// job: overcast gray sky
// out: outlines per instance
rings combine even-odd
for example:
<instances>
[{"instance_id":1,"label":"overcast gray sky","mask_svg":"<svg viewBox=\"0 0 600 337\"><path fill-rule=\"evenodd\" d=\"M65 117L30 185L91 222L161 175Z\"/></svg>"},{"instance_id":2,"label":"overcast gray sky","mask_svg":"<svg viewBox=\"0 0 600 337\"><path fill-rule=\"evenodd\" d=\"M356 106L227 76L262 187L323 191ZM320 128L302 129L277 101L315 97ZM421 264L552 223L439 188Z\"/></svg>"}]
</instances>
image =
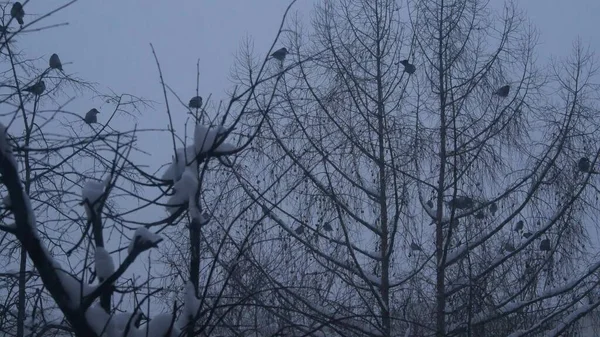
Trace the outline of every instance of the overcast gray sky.
<instances>
[{"instance_id":1,"label":"overcast gray sky","mask_svg":"<svg viewBox=\"0 0 600 337\"><path fill-rule=\"evenodd\" d=\"M68 22L67 26L19 36L19 45L29 57L41 57L40 68L46 67L48 58L54 51L60 55L67 73L97 83L99 90L104 91L109 88L118 93L129 93L160 102L152 109L143 110L139 118L140 127L165 127L168 122L164 111L163 98L156 66L148 43L154 43L167 82L185 101L195 94L196 62L199 57L201 74L200 93L205 98L212 93L214 98L224 98L224 91L232 88L229 78L235 55L246 37L253 38L255 51L265 54L272 43L289 0L181 0L177 1L135 0L112 0L90 1L80 0L73 5L43 21L40 26ZM538 54L540 62L547 62L551 56L562 57L571 52L573 42L579 37L594 50L600 51L597 16L600 11L600 0L522 0L518 2L541 34ZM140 158L145 163L152 163L157 166L169 162L172 155L171 139L165 135L164 140L159 137L146 138L151 144L140 144L143 149L152 151L152 157ZM84 113L94 106L105 112L99 116L100 121L106 120L110 108L101 100L91 100L92 93L84 93L66 108L73 112ZM25 7L27 23L68 1L66 0L32 0ZM186 113L183 107L175 105L173 112L175 124L182 136ZM307 20L315 0L298 0L294 8ZM504 2L500 0L490 0L493 7L500 7Z\"/></svg>"},{"instance_id":2,"label":"overcast gray sky","mask_svg":"<svg viewBox=\"0 0 600 337\"><path fill-rule=\"evenodd\" d=\"M289 2L285 0L190 0L168 1L142 0L116 0L86 1L82 0L46 20L42 24L69 22L68 26L20 36L20 45L29 56L46 56L39 62L45 62L52 52L58 53L64 63L73 62L65 67L66 72L99 84L99 89L110 88L118 93L124 92L163 102L157 71L149 45L153 43L159 56L166 80L184 99L189 99L195 91L196 61L199 57L201 74L200 93L206 98L210 92L214 97L222 98L224 90L232 88L228 78L235 54L245 37L250 36L255 42L255 51L268 50L277 30L282 15ZM541 62L547 61L550 55L563 56L570 52L573 41L579 37L595 50L600 50L597 16L600 11L600 1L596 0L523 0L518 3L527 13L541 34L539 54ZM32 0L26 5L27 22L66 2L57 0ZM153 120L153 125L165 126L166 121L162 105L157 105L154 110L145 111L140 118ZM76 100L70 107L71 111L88 111L90 105L102 107L102 101L91 102L84 96ZM294 8L308 18L314 0L298 0ZM173 113L183 118L177 122L183 124L185 114L182 109ZM168 160L171 154L167 147L160 157ZM490 0L494 6L501 5L502 0ZM151 123L142 122L143 127Z\"/></svg>"}]
</instances>

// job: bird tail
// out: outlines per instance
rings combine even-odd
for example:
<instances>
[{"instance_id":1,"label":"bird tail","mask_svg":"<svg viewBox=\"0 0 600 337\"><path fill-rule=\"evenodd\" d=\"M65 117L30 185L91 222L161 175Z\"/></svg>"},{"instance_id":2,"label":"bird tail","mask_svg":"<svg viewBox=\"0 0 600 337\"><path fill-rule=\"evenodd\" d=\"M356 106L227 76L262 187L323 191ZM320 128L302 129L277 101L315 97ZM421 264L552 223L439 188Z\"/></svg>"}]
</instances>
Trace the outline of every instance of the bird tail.
<instances>
[{"instance_id":1,"label":"bird tail","mask_svg":"<svg viewBox=\"0 0 600 337\"><path fill-rule=\"evenodd\" d=\"M16 18L18 23L21 25L25 24L24 23L24 20L21 18Z\"/></svg>"}]
</instances>

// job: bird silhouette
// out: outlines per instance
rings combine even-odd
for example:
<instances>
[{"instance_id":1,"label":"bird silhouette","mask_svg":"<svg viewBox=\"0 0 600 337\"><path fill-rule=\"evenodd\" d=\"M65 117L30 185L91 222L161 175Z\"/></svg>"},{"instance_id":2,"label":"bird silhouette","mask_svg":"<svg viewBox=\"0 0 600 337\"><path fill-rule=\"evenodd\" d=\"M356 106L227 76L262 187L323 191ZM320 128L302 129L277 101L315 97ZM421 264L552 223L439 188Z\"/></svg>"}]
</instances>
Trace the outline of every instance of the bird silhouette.
<instances>
[{"instance_id":1,"label":"bird silhouette","mask_svg":"<svg viewBox=\"0 0 600 337\"><path fill-rule=\"evenodd\" d=\"M510 87L509 85L505 85L498 89L494 92L494 95L498 95L498 96L503 98L508 97L510 91Z\"/></svg>"},{"instance_id":2,"label":"bird silhouette","mask_svg":"<svg viewBox=\"0 0 600 337\"><path fill-rule=\"evenodd\" d=\"M404 71L410 75L411 74L415 73L416 69L415 65L411 64L408 60L403 60L399 62L404 66Z\"/></svg>"},{"instance_id":3,"label":"bird silhouette","mask_svg":"<svg viewBox=\"0 0 600 337\"><path fill-rule=\"evenodd\" d=\"M271 56L272 57L282 62L283 62L286 57L288 53L288 52L287 48L283 47L284 48L281 48L272 53Z\"/></svg>"},{"instance_id":4,"label":"bird silhouette","mask_svg":"<svg viewBox=\"0 0 600 337\"><path fill-rule=\"evenodd\" d=\"M39 96L40 95L44 92L46 87L44 81L42 80L35 84L23 89L23 91L30 92L35 95Z\"/></svg>"},{"instance_id":5,"label":"bird silhouette","mask_svg":"<svg viewBox=\"0 0 600 337\"><path fill-rule=\"evenodd\" d=\"M545 239L540 242L540 246L539 247L541 251L550 251L551 248L550 241L549 239Z\"/></svg>"},{"instance_id":6,"label":"bird silhouette","mask_svg":"<svg viewBox=\"0 0 600 337\"><path fill-rule=\"evenodd\" d=\"M84 118L85 123L89 124L96 123L97 123L97 114L100 113L96 108L93 108L87 112Z\"/></svg>"},{"instance_id":7,"label":"bird silhouette","mask_svg":"<svg viewBox=\"0 0 600 337\"><path fill-rule=\"evenodd\" d=\"M22 4L19 2L15 2L12 7L11 10L11 16L16 19L19 24L21 25L25 24L23 19L25 14Z\"/></svg>"},{"instance_id":8,"label":"bird silhouette","mask_svg":"<svg viewBox=\"0 0 600 337\"><path fill-rule=\"evenodd\" d=\"M579 171L586 173L588 173L597 174L598 172L592 169L591 161L586 157L582 157L578 162L578 167Z\"/></svg>"},{"instance_id":9,"label":"bird silhouette","mask_svg":"<svg viewBox=\"0 0 600 337\"><path fill-rule=\"evenodd\" d=\"M509 242L505 242L503 248L508 252L514 252L516 250L513 244Z\"/></svg>"},{"instance_id":10,"label":"bird silhouette","mask_svg":"<svg viewBox=\"0 0 600 337\"><path fill-rule=\"evenodd\" d=\"M299 235L303 234L304 232L304 228L302 225L300 226L299 227L295 229L295 233Z\"/></svg>"},{"instance_id":11,"label":"bird silhouette","mask_svg":"<svg viewBox=\"0 0 600 337\"><path fill-rule=\"evenodd\" d=\"M188 105L190 107L188 108L196 109L200 109L202 106L203 101L202 97L198 96L194 96L196 97L191 98Z\"/></svg>"},{"instance_id":12,"label":"bird silhouette","mask_svg":"<svg viewBox=\"0 0 600 337\"><path fill-rule=\"evenodd\" d=\"M52 54L49 60L49 67L52 69L57 69L61 71L63 70L62 68L62 64L59 57L55 52L54 54Z\"/></svg>"},{"instance_id":13,"label":"bird silhouette","mask_svg":"<svg viewBox=\"0 0 600 337\"><path fill-rule=\"evenodd\" d=\"M473 207L474 206L474 202L472 198L465 196L457 196L457 197L453 199L449 202L448 203L450 207L460 209L468 209Z\"/></svg>"},{"instance_id":14,"label":"bird silhouette","mask_svg":"<svg viewBox=\"0 0 600 337\"><path fill-rule=\"evenodd\" d=\"M332 225L331 227L330 222L329 224L328 222L324 224L323 227L324 230L330 232L328 231L332 231Z\"/></svg>"},{"instance_id":15,"label":"bird silhouette","mask_svg":"<svg viewBox=\"0 0 600 337\"><path fill-rule=\"evenodd\" d=\"M494 201L490 206L489 208L492 215L495 216L496 211L497 213L498 207L497 205Z\"/></svg>"},{"instance_id":16,"label":"bird silhouette","mask_svg":"<svg viewBox=\"0 0 600 337\"><path fill-rule=\"evenodd\" d=\"M514 228L515 231L517 232L521 231L524 227L524 222L521 220L519 220L516 224Z\"/></svg>"},{"instance_id":17,"label":"bird silhouette","mask_svg":"<svg viewBox=\"0 0 600 337\"><path fill-rule=\"evenodd\" d=\"M422 249L418 244L413 241L412 241L410 245L410 248L415 251L421 251Z\"/></svg>"}]
</instances>

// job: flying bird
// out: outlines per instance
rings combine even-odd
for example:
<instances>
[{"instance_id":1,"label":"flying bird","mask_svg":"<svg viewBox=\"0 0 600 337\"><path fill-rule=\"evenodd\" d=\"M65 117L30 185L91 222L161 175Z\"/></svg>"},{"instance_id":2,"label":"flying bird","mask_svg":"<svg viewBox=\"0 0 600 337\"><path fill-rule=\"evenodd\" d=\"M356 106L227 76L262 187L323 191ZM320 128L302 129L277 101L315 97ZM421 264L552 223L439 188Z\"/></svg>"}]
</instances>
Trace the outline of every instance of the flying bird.
<instances>
[{"instance_id":1,"label":"flying bird","mask_svg":"<svg viewBox=\"0 0 600 337\"><path fill-rule=\"evenodd\" d=\"M190 107L188 108L196 109L200 109L202 106L203 101L202 97L198 96L194 96L196 97L191 98L188 105Z\"/></svg>"},{"instance_id":2,"label":"flying bird","mask_svg":"<svg viewBox=\"0 0 600 337\"><path fill-rule=\"evenodd\" d=\"M403 60L399 62L404 66L404 71L409 74L409 75L414 73L416 70L416 69L415 65L411 64L408 60Z\"/></svg>"},{"instance_id":3,"label":"flying bird","mask_svg":"<svg viewBox=\"0 0 600 337\"><path fill-rule=\"evenodd\" d=\"M44 92L46 87L44 81L42 80L35 84L23 89L23 91L30 92L35 95L39 96L40 95Z\"/></svg>"},{"instance_id":4,"label":"flying bird","mask_svg":"<svg viewBox=\"0 0 600 337\"><path fill-rule=\"evenodd\" d=\"M100 113L96 108L93 108L87 112L84 118L85 123L89 124L96 123L97 123L97 114Z\"/></svg>"},{"instance_id":5,"label":"flying bird","mask_svg":"<svg viewBox=\"0 0 600 337\"><path fill-rule=\"evenodd\" d=\"M283 62L286 57L288 53L288 50L284 47L282 48L281 48L272 53L271 56L272 57L282 62Z\"/></svg>"},{"instance_id":6,"label":"flying bird","mask_svg":"<svg viewBox=\"0 0 600 337\"><path fill-rule=\"evenodd\" d=\"M22 4L19 2L15 2L12 7L11 10L11 16L16 19L19 24L23 26L24 22L23 20L25 13Z\"/></svg>"},{"instance_id":7,"label":"flying bird","mask_svg":"<svg viewBox=\"0 0 600 337\"><path fill-rule=\"evenodd\" d=\"M60 60L58 55L55 53L53 54L52 54L49 60L49 67L52 69L57 69L61 71L63 70L62 68L62 64Z\"/></svg>"},{"instance_id":8,"label":"flying bird","mask_svg":"<svg viewBox=\"0 0 600 337\"><path fill-rule=\"evenodd\" d=\"M499 96L503 98L508 97L510 91L510 87L509 85L505 85L495 91L494 94Z\"/></svg>"}]
</instances>

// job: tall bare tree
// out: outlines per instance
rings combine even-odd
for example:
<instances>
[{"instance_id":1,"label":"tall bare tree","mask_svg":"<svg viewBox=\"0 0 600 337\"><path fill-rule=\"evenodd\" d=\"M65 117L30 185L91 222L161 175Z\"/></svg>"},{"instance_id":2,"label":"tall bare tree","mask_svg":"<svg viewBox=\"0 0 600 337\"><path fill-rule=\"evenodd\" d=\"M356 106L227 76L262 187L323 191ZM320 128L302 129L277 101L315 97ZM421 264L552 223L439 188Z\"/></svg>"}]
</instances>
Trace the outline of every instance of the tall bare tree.
<instances>
[{"instance_id":1,"label":"tall bare tree","mask_svg":"<svg viewBox=\"0 0 600 337\"><path fill-rule=\"evenodd\" d=\"M293 57L283 64L284 74L272 85L277 94L266 120L267 129L255 143L253 158L263 171L237 176L243 185L259 176L259 187L243 189L281 231L278 253L283 267L293 275L272 280L285 286L285 295L293 306L297 325L323 324L323 331L345 335L397 335L399 330L418 335L456 336L559 335L597 306L594 254L585 248L586 230L595 225L596 200L588 194L595 190L596 137L598 97L594 96L596 70L591 54L577 44L571 59L556 61L552 71L547 71L536 57L536 34L516 5L508 2L499 10L480 0L410 1L400 6L396 1L319 1L310 28L290 27L288 38ZM285 259L299 261L297 266L284 265ZM587 168L579 162L587 157Z\"/></svg>"}]
</instances>

